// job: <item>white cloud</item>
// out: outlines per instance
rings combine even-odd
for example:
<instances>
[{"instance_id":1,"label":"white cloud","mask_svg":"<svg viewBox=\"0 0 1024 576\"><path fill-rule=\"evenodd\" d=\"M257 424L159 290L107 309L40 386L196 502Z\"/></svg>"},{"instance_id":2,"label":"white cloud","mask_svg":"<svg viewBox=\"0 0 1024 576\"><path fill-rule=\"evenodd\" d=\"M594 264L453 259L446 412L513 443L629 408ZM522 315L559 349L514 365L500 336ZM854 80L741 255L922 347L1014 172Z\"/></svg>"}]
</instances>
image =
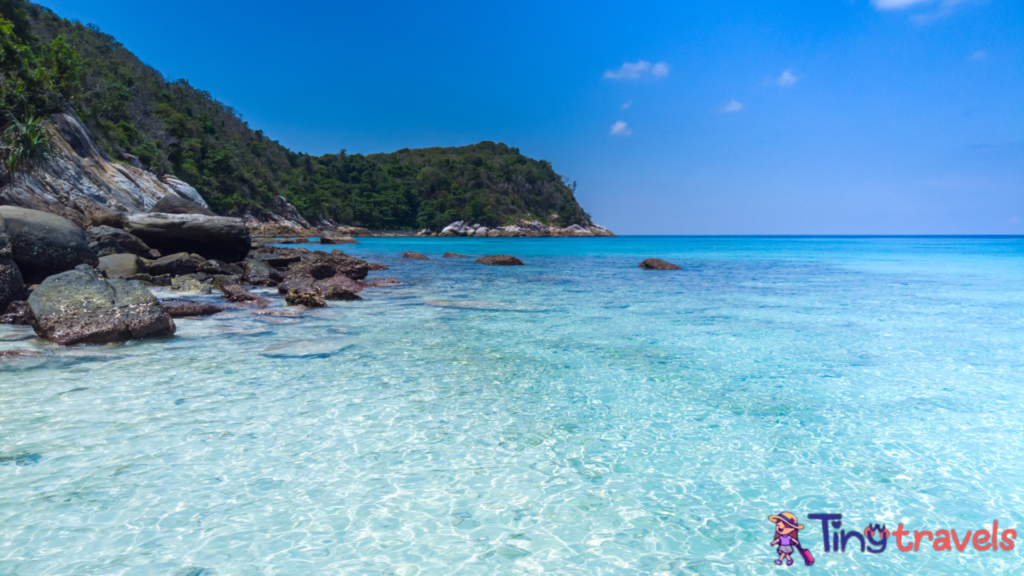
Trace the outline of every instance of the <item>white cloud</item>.
<instances>
[{"instance_id":1,"label":"white cloud","mask_svg":"<svg viewBox=\"0 0 1024 576\"><path fill-rule=\"evenodd\" d=\"M955 7L974 0L870 0L876 9L881 11L900 10L918 6L938 4L937 8L931 12L921 13L912 16L911 20L919 24L927 24L950 15L954 12Z\"/></svg>"},{"instance_id":2,"label":"white cloud","mask_svg":"<svg viewBox=\"0 0 1024 576\"><path fill-rule=\"evenodd\" d=\"M971 54L970 59L973 60L983 60L987 58L987 53L983 50L977 50Z\"/></svg>"},{"instance_id":3,"label":"white cloud","mask_svg":"<svg viewBox=\"0 0 1024 576\"><path fill-rule=\"evenodd\" d=\"M776 81L779 86L790 86L796 83L800 77L792 74L791 70L786 69L780 76Z\"/></svg>"},{"instance_id":4,"label":"white cloud","mask_svg":"<svg viewBox=\"0 0 1024 576\"><path fill-rule=\"evenodd\" d=\"M626 62L617 70L607 70L603 76L606 79L612 79L616 80L625 79L637 79L649 73L655 76L660 77L667 76L669 71L669 66L664 62L659 62L653 65L649 62L644 60L640 60L634 63Z\"/></svg>"},{"instance_id":5,"label":"white cloud","mask_svg":"<svg viewBox=\"0 0 1024 576\"><path fill-rule=\"evenodd\" d=\"M730 113L739 111L744 109L744 105L736 100L732 99L727 103L723 104L719 109L719 113Z\"/></svg>"},{"instance_id":6,"label":"white cloud","mask_svg":"<svg viewBox=\"0 0 1024 576\"><path fill-rule=\"evenodd\" d=\"M612 125L610 134L616 136L627 136L631 135L631 131L628 127L627 123L623 121L617 121Z\"/></svg>"},{"instance_id":7,"label":"white cloud","mask_svg":"<svg viewBox=\"0 0 1024 576\"><path fill-rule=\"evenodd\" d=\"M622 104L621 107L623 109L627 109L631 107L632 103L632 101L631 100Z\"/></svg>"}]
</instances>

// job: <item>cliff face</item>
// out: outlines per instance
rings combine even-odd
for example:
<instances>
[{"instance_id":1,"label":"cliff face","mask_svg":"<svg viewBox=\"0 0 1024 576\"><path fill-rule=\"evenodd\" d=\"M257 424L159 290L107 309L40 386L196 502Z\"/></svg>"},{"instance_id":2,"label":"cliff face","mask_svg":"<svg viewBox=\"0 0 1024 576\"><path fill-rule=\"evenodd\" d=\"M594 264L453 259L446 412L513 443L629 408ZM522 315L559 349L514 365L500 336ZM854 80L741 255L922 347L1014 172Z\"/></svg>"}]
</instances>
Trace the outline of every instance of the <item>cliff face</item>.
<instances>
[{"instance_id":1,"label":"cliff face","mask_svg":"<svg viewBox=\"0 0 1024 576\"><path fill-rule=\"evenodd\" d=\"M194 188L172 176L166 175L162 178L140 167L112 161L95 142L86 126L73 113L53 114L52 144L54 155L46 164L34 173L16 175L11 182L0 188L0 205L10 205L44 211L62 216L82 226L87 226L94 214L112 211L131 213L145 212L166 194L176 194L206 207L206 202Z\"/></svg>"}]
</instances>

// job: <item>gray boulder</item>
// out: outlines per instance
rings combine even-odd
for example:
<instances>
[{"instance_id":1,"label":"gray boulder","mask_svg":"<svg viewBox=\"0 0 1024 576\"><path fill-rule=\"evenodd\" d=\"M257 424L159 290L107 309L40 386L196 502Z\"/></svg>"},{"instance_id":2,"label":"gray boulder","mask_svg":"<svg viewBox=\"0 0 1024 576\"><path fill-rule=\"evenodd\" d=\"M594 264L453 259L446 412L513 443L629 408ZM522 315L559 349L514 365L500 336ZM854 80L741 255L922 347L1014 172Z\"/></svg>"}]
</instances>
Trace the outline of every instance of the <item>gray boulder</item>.
<instances>
[{"instance_id":1,"label":"gray boulder","mask_svg":"<svg viewBox=\"0 0 1024 576\"><path fill-rule=\"evenodd\" d=\"M67 219L44 212L11 206L0 206L0 234L6 233L10 240L12 257L27 283L35 284L52 275L72 269L81 264L95 266L98 262L96 254L90 247L84 230Z\"/></svg>"},{"instance_id":2,"label":"gray boulder","mask_svg":"<svg viewBox=\"0 0 1024 576\"><path fill-rule=\"evenodd\" d=\"M242 219L214 216L207 216L196 214L177 214L147 213L130 215L125 230L142 239L151 247L159 250L165 254L184 252L196 253L208 259L215 259L231 263L243 261L250 249L251 241L248 230Z\"/></svg>"},{"instance_id":3,"label":"gray boulder","mask_svg":"<svg viewBox=\"0 0 1024 576\"><path fill-rule=\"evenodd\" d=\"M522 261L515 257L510 255L488 255L475 260L476 263L498 266L511 266L516 265L520 266L524 265Z\"/></svg>"},{"instance_id":4,"label":"gray boulder","mask_svg":"<svg viewBox=\"0 0 1024 576\"><path fill-rule=\"evenodd\" d=\"M643 269L652 270L681 270L683 269L679 266L660 259L649 258L640 263L639 267Z\"/></svg>"},{"instance_id":5,"label":"gray boulder","mask_svg":"<svg viewBox=\"0 0 1024 576\"><path fill-rule=\"evenodd\" d=\"M128 278L140 273L142 264L138 256L131 254L116 254L100 257L98 268L106 273L107 278Z\"/></svg>"},{"instance_id":6,"label":"gray boulder","mask_svg":"<svg viewBox=\"0 0 1024 576\"><path fill-rule=\"evenodd\" d=\"M33 291L28 301L32 313L31 324L37 335L50 341L63 345L86 343L97 344L123 341L140 338L170 336L175 332L174 322L155 297L138 283L119 279L104 280L95 269L82 264L73 270L49 277Z\"/></svg>"},{"instance_id":7,"label":"gray boulder","mask_svg":"<svg viewBox=\"0 0 1024 576\"><path fill-rule=\"evenodd\" d=\"M189 253L182 252L157 259L146 264L146 273L155 276L165 275L180 276L196 273L199 267Z\"/></svg>"},{"instance_id":8,"label":"gray boulder","mask_svg":"<svg viewBox=\"0 0 1024 576\"><path fill-rule=\"evenodd\" d=\"M145 242L135 236L120 229L108 226L96 226L88 230L86 235L91 249L100 257L116 254L133 254L141 256L149 256L151 249Z\"/></svg>"},{"instance_id":9,"label":"gray boulder","mask_svg":"<svg viewBox=\"0 0 1024 576\"><path fill-rule=\"evenodd\" d=\"M160 301L161 306L166 310L172 318L180 318L212 315L225 311L224 307L213 304L184 299L164 299Z\"/></svg>"},{"instance_id":10,"label":"gray boulder","mask_svg":"<svg viewBox=\"0 0 1024 576\"><path fill-rule=\"evenodd\" d=\"M180 214L196 214L210 216L215 216L215 214L207 208L197 203L174 194L167 194L158 201L155 204L148 212L153 213Z\"/></svg>"},{"instance_id":11,"label":"gray boulder","mask_svg":"<svg viewBox=\"0 0 1024 576\"><path fill-rule=\"evenodd\" d=\"M274 268L263 261L249 258L243 262L244 272L241 280L251 285L262 286L277 286L283 279L283 275Z\"/></svg>"}]
</instances>

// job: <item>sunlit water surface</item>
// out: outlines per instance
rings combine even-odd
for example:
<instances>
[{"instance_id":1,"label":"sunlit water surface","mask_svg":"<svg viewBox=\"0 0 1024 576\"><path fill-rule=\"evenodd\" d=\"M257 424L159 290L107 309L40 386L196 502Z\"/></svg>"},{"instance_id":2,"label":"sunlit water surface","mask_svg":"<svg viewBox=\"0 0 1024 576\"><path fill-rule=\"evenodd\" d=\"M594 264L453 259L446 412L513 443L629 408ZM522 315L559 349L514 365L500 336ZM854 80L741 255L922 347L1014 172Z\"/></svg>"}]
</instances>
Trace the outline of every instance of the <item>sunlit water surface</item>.
<instances>
[{"instance_id":1,"label":"sunlit water surface","mask_svg":"<svg viewBox=\"0 0 1024 576\"><path fill-rule=\"evenodd\" d=\"M817 557L816 573L986 574L1024 572L1023 539L1012 552L900 552L825 554L815 512L842 512L846 529L861 530L870 522L958 532L999 524L1024 530L1024 240L989 238L842 239L617 238L613 239L366 239L344 251L389 265L403 286L369 291L362 302L336 302L298 318L260 318L245 310L179 322L174 339L61 349L35 339L24 327L0 327L0 349L42 350L42 357L0 362L0 575L468 574L775 574L770 515L790 509L807 525L800 538ZM500 268L440 257L443 252L517 254L525 267ZM682 264L683 272L644 272L635 265L651 255ZM431 261L401 260L403 250L423 250Z\"/></svg>"}]
</instances>

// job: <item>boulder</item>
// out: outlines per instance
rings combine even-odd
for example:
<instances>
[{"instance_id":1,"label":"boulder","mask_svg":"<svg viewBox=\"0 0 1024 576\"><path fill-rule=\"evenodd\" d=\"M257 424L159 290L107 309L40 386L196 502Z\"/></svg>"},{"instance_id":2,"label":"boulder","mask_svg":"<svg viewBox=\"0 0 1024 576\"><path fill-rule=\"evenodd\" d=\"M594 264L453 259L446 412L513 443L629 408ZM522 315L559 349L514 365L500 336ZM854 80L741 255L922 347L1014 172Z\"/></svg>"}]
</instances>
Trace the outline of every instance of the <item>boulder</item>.
<instances>
[{"instance_id":1,"label":"boulder","mask_svg":"<svg viewBox=\"0 0 1024 576\"><path fill-rule=\"evenodd\" d=\"M171 188L178 196L191 201L205 208L209 206L195 188L181 180L171 175L167 174L161 178L162 182Z\"/></svg>"},{"instance_id":2,"label":"boulder","mask_svg":"<svg viewBox=\"0 0 1024 576\"><path fill-rule=\"evenodd\" d=\"M140 239L120 229L108 226L96 226L88 230L86 234L90 248L100 257L116 254L132 254L148 257L151 251L150 247Z\"/></svg>"},{"instance_id":3,"label":"boulder","mask_svg":"<svg viewBox=\"0 0 1024 576\"><path fill-rule=\"evenodd\" d=\"M234 264L228 264L215 259L214 259L204 261L198 265L198 271L201 272L213 275L241 275L244 271L242 267Z\"/></svg>"},{"instance_id":4,"label":"boulder","mask_svg":"<svg viewBox=\"0 0 1024 576\"><path fill-rule=\"evenodd\" d=\"M257 260L262 262L274 268L286 268L291 264L299 262L303 259L301 255L297 254L271 254L267 255L262 255L257 257Z\"/></svg>"},{"instance_id":5,"label":"boulder","mask_svg":"<svg viewBox=\"0 0 1024 576\"><path fill-rule=\"evenodd\" d=\"M32 293L28 301L32 313L31 324L37 335L52 342L64 345L84 343L98 344L150 337L171 336L176 330L171 317L152 294L138 283L119 279L104 280L96 270L86 265L80 265L76 269L48 277Z\"/></svg>"},{"instance_id":6,"label":"boulder","mask_svg":"<svg viewBox=\"0 0 1024 576\"><path fill-rule=\"evenodd\" d=\"M285 296L286 303L290 306L301 306L309 308L321 308L327 305L324 299L315 291L300 292L293 289L288 292Z\"/></svg>"},{"instance_id":7,"label":"boulder","mask_svg":"<svg viewBox=\"0 0 1024 576\"><path fill-rule=\"evenodd\" d=\"M140 274L142 263L137 255L131 254L114 254L99 258L98 269L103 271L108 278L127 278Z\"/></svg>"},{"instance_id":8,"label":"boulder","mask_svg":"<svg viewBox=\"0 0 1024 576\"><path fill-rule=\"evenodd\" d=\"M659 259L649 258L640 263L639 267L648 270L683 270L680 266Z\"/></svg>"},{"instance_id":9,"label":"boulder","mask_svg":"<svg viewBox=\"0 0 1024 576\"><path fill-rule=\"evenodd\" d=\"M243 263L244 272L242 276L242 281L248 284L259 286L277 286L284 279L282 274L264 261L255 259L248 258Z\"/></svg>"},{"instance_id":10,"label":"boulder","mask_svg":"<svg viewBox=\"0 0 1024 576\"><path fill-rule=\"evenodd\" d=\"M260 308L265 308L271 304L270 300L261 296L248 292L245 288L240 285L235 284L221 287L225 297L229 302L238 303L250 303L255 305Z\"/></svg>"},{"instance_id":11,"label":"boulder","mask_svg":"<svg viewBox=\"0 0 1024 576\"><path fill-rule=\"evenodd\" d=\"M12 257L12 246L6 234L0 233L0 310L5 310L10 303L22 299L25 291L24 280L20 270Z\"/></svg>"},{"instance_id":12,"label":"boulder","mask_svg":"<svg viewBox=\"0 0 1024 576\"><path fill-rule=\"evenodd\" d=\"M225 308L213 304L184 299L162 299L160 304L168 313L173 318L179 318L212 315L224 311Z\"/></svg>"},{"instance_id":13,"label":"boulder","mask_svg":"<svg viewBox=\"0 0 1024 576\"><path fill-rule=\"evenodd\" d=\"M194 214L210 216L216 216L214 213L204 206L175 194L167 194L157 201L149 211L151 213L180 214Z\"/></svg>"},{"instance_id":14,"label":"boulder","mask_svg":"<svg viewBox=\"0 0 1024 576\"><path fill-rule=\"evenodd\" d=\"M515 257L510 255L488 255L475 260L476 263L499 266L503 266L524 265L522 261Z\"/></svg>"},{"instance_id":15,"label":"boulder","mask_svg":"<svg viewBox=\"0 0 1024 576\"><path fill-rule=\"evenodd\" d=\"M370 269L369 265L365 261L354 258L337 249L329 253L323 252L310 253L307 258L303 259L288 266L289 274L305 273L318 280L339 275L343 275L355 280L365 278Z\"/></svg>"},{"instance_id":16,"label":"boulder","mask_svg":"<svg viewBox=\"0 0 1024 576\"><path fill-rule=\"evenodd\" d=\"M29 325L29 321L31 312L26 301L18 300L12 302L7 305L5 314L0 315L0 324L15 325Z\"/></svg>"},{"instance_id":17,"label":"boulder","mask_svg":"<svg viewBox=\"0 0 1024 576\"><path fill-rule=\"evenodd\" d=\"M194 214L172 214L150 213L130 215L125 230L140 238L150 246L165 253L186 252L195 253L209 259L215 259L231 263L239 262L245 258L249 251L251 243L248 230L242 219Z\"/></svg>"},{"instance_id":18,"label":"boulder","mask_svg":"<svg viewBox=\"0 0 1024 576\"><path fill-rule=\"evenodd\" d=\"M38 283L49 276L70 270L81 264L98 265L97 256L90 247L84 230L67 219L44 212L10 206L0 206L0 233L8 235L11 247L11 257L17 265L26 282L30 284Z\"/></svg>"},{"instance_id":19,"label":"boulder","mask_svg":"<svg viewBox=\"0 0 1024 576\"><path fill-rule=\"evenodd\" d=\"M489 229L485 226L480 226L473 231L472 235L476 237L488 237Z\"/></svg>"},{"instance_id":20,"label":"boulder","mask_svg":"<svg viewBox=\"0 0 1024 576\"><path fill-rule=\"evenodd\" d=\"M189 253L181 252L146 263L146 272L154 276L164 275L181 276L196 273L199 267Z\"/></svg>"},{"instance_id":21,"label":"boulder","mask_svg":"<svg viewBox=\"0 0 1024 576\"><path fill-rule=\"evenodd\" d=\"M405 259L430 260L427 256L419 252L411 251L403 252L402 257Z\"/></svg>"},{"instance_id":22,"label":"boulder","mask_svg":"<svg viewBox=\"0 0 1024 576\"><path fill-rule=\"evenodd\" d=\"M153 276L145 273L140 273L129 277L126 279L137 281L146 284L163 287L168 287L172 285L172 277L168 275Z\"/></svg>"},{"instance_id":23,"label":"boulder","mask_svg":"<svg viewBox=\"0 0 1024 576\"><path fill-rule=\"evenodd\" d=\"M211 283L204 280L196 275L186 275L173 278L169 287L171 290L187 294L195 294L193 295L207 294L211 292Z\"/></svg>"},{"instance_id":24,"label":"boulder","mask_svg":"<svg viewBox=\"0 0 1024 576\"><path fill-rule=\"evenodd\" d=\"M442 236L462 236L466 234L469 229L462 221L456 221L443 228L440 234Z\"/></svg>"},{"instance_id":25,"label":"boulder","mask_svg":"<svg viewBox=\"0 0 1024 576\"><path fill-rule=\"evenodd\" d=\"M463 255L451 252L445 252L442 257L445 258L467 258L471 256L469 256Z\"/></svg>"},{"instance_id":26,"label":"boulder","mask_svg":"<svg viewBox=\"0 0 1024 576\"><path fill-rule=\"evenodd\" d=\"M369 262L367 263L369 271L384 271L389 270L389 266L377 263Z\"/></svg>"},{"instance_id":27,"label":"boulder","mask_svg":"<svg viewBox=\"0 0 1024 576\"><path fill-rule=\"evenodd\" d=\"M350 237L368 237L373 236L372 232L368 229L359 227L344 226L340 226L335 230L343 236Z\"/></svg>"},{"instance_id":28,"label":"boulder","mask_svg":"<svg viewBox=\"0 0 1024 576\"><path fill-rule=\"evenodd\" d=\"M230 275L217 274L213 276L210 282L211 289L222 291L225 286L232 285L237 285L241 283L241 275L234 274Z\"/></svg>"},{"instance_id":29,"label":"boulder","mask_svg":"<svg viewBox=\"0 0 1024 576\"><path fill-rule=\"evenodd\" d=\"M342 275L338 275L333 277L313 282L313 289L326 300L359 300L362 298L357 294L362 291L363 287L359 282Z\"/></svg>"}]
</instances>

